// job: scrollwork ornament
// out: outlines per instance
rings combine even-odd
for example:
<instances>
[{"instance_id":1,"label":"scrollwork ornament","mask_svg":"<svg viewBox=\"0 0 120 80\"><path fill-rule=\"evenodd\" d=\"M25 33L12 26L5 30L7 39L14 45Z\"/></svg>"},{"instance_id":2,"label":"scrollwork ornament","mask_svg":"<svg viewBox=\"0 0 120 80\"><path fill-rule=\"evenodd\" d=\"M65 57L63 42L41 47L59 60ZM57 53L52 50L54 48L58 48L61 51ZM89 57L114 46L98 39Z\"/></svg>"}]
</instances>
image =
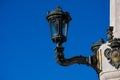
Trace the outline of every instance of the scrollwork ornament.
<instances>
[{"instance_id":1,"label":"scrollwork ornament","mask_svg":"<svg viewBox=\"0 0 120 80\"><path fill-rule=\"evenodd\" d=\"M110 52L112 52L111 57L110 63L112 64L113 67L114 65L117 70L120 66L120 48L112 48L114 49Z\"/></svg>"},{"instance_id":2,"label":"scrollwork ornament","mask_svg":"<svg viewBox=\"0 0 120 80\"><path fill-rule=\"evenodd\" d=\"M104 51L104 55L109 61L111 57L111 50L112 49L108 48Z\"/></svg>"},{"instance_id":3,"label":"scrollwork ornament","mask_svg":"<svg viewBox=\"0 0 120 80\"><path fill-rule=\"evenodd\" d=\"M120 67L120 48L118 47L114 48L111 48L113 49L107 48L104 52L105 57L109 60L109 63L117 69Z\"/></svg>"}]
</instances>

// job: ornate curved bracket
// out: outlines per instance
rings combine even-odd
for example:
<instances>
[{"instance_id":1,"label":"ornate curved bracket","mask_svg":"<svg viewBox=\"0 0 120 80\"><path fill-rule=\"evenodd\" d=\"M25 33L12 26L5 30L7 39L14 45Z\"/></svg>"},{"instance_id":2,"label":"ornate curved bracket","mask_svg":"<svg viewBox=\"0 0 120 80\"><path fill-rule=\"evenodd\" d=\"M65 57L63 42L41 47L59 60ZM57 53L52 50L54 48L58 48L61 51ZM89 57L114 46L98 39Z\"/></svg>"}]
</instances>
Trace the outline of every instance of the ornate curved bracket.
<instances>
[{"instance_id":1,"label":"ornate curved bracket","mask_svg":"<svg viewBox=\"0 0 120 80\"><path fill-rule=\"evenodd\" d=\"M77 56L67 59L64 57L64 52L63 54L64 48L62 47L56 47L55 50L56 54L56 58L57 62L58 63L63 66L67 66L71 65L75 63L80 64L85 64L89 66L91 65L91 57L89 57Z\"/></svg>"},{"instance_id":2,"label":"ornate curved bracket","mask_svg":"<svg viewBox=\"0 0 120 80\"><path fill-rule=\"evenodd\" d=\"M68 66L76 63L79 64L87 64L85 65L90 66L94 68L99 75L99 73L100 71L98 67L97 66L98 61L97 60L97 53L96 53L100 46L104 43L103 39L100 40L100 41L93 45L92 46L91 48L92 50L95 54L96 55L86 57L82 56L76 56L68 59L64 57L64 48L62 47L62 43L58 43L56 49L55 47L56 57L57 63L58 63L63 66Z\"/></svg>"}]
</instances>

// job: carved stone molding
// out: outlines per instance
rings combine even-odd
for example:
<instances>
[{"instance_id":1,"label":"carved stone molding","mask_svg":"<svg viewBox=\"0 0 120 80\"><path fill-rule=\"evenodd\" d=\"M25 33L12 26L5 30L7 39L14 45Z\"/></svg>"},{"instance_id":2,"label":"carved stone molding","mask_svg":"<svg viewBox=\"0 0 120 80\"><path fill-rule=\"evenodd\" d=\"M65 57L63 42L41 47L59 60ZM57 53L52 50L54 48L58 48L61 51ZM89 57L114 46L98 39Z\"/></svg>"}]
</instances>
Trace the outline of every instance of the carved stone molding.
<instances>
[{"instance_id":1,"label":"carved stone molding","mask_svg":"<svg viewBox=\"0 0 120 80\"><path fill-rule=\"evenodd\" d=\"M104 52L105 57L109 60L109 63L117 69L120 67L120 39L118 38L114 38L116 39L112 39L110 43L110 45L107 45L111 47L112 48L107 48Z\"/></svg>"},{"instance_id":2,"label":"carved stone molding","mask_svg":"<svg viewBox=\"0 0 120 80\"><path fill-rule=\"evenodd\" d=\"M111 41L113 38L113 27L111 25L107 30L107 36L108 42L112 42Z\"/></svg>"},{"instance_id":3,"label":"carved stone molding","mask_svg":"<svg viewBox=\"0 0 120 80\"><path fill-rule=\"evenodd\" d=\"M112 49L108 48L104 51L104 55L109 61L111 57L111 50Z\"/></svg>"}]
</instances>

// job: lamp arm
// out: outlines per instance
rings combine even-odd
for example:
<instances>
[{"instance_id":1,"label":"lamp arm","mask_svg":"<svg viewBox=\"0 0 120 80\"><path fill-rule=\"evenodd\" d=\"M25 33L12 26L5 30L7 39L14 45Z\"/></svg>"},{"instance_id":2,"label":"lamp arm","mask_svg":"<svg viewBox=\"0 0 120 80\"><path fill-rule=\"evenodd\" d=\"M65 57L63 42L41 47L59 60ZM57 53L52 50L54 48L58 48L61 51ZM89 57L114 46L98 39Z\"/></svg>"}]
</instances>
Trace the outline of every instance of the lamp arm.
<instances>
[{"instance_id":1,"label":"lamp arm","mask_svg":"<svg viewBox=\"0 0 120 80\"><path fill-rule=\"evenodd\" d=\"M55 48L55 52L56 52L56 59L58 64L59 63L60 65L62 65L62 66L69 66L69 65L72 65L72 64L77 63L77 64L85 64L89 66L92 66L93 67L93 64L97 63L95 62L96 60L92 60L97 58L95 58L95 56L84 57L84 56L77 56L67 59L64 57L64 53L63 52L64 51L64 48L61 46ZM94 61L94 62L93 62Z\"/></svg>"}]
</instances>

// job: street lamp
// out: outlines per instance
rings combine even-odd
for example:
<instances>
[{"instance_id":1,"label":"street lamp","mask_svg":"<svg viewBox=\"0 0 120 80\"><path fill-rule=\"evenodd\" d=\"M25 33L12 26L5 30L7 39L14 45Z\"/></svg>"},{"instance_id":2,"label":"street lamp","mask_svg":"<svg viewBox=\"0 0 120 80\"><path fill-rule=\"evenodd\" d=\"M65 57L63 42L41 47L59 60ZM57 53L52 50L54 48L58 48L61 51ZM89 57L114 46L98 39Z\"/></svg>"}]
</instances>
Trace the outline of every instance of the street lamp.
<instances>
[{"instance_id":1,"label":"street lamp","mask_svg":"<svg viewBox=\"0 0 120 80\"><path fill-rule=\"evenodd\" d=\"M89 66L92 66L97 72L98 73L100 72L99 68L97 66L97 54L96 56L97 51L102 44L104 43L103 39L102 39L98 42L97 43L92 45L91 49L95 54L92 56L85 57L83 56L76 56L68 59L64 57L64 52L63 54L64 48L62 45L62 42L63 44L66 40L67 41L68 25L69 23L72 19L69 13L67 12L61 11L63 10L59 7L57 7L54 11L48 12L48 13L47 17L46 17L50 25L50 29L52 41L56 43L57 45L55 49L56 54L56 58L57 62L58 63L63 66L68 66L75 63L81 64L85 64Z\"/></svg>"},{"instance_id":2,"label":"street lamp","mask_svg":"<svg viewBox=\"0 0 120 80\"><path fill-rule=\"evenodd\" d=\"M49 13L48 12L47 18L50 25L50 29L51 35L53 42L58 43L56 44L61 44L66 41L67 37L68 27L69 22L71 21L71 17L68 12L63 12L61 8L59 7L58 6L56 10Z\"/></svg>"}]
</instances>

